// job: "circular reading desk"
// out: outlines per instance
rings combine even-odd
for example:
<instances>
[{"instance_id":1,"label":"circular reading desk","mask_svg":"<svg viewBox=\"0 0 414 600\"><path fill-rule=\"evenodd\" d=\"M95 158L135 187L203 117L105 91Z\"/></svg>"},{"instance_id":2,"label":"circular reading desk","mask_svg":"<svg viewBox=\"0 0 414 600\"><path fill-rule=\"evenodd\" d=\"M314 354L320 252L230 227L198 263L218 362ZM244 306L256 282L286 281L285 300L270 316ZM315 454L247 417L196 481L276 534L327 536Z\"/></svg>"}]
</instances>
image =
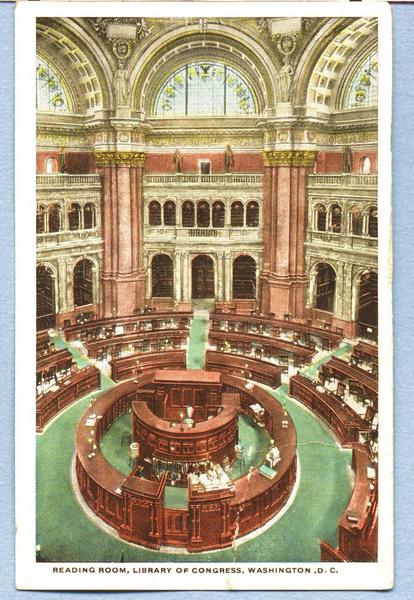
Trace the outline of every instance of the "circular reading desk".
<instances>
[{"instance_id":1,"label":"circular reading desk","mask_svg":"<svg viewBox=\"0 0 414 600\"><path fill-rule=\"evenodd\" d=\"M238 377L213 371L165 370L147 372L137 380L125 382L103 393L88 408L79 420L75 440L77 482L83 498L91 510L114 529L120 537L130 542L155 549L165 546L176 546L192 552L198 552L228 547L237 539L263 526L275 516L287 502L294 486L296 477L296 434L293 423L281 405L266 391ZM227 474L238 449L237 419L241 412L255 418L259 426L266 429L271 439L265 461L237 479L231 480ZM105 432L119 416L131 409L131 427L135 453L131 461L131 473L126 477L107 462L100 451L100 441ZM168 485L185 488L187 500L185 508L168 508L165 504L165 492Z\"/></svg>"}]
</instances>

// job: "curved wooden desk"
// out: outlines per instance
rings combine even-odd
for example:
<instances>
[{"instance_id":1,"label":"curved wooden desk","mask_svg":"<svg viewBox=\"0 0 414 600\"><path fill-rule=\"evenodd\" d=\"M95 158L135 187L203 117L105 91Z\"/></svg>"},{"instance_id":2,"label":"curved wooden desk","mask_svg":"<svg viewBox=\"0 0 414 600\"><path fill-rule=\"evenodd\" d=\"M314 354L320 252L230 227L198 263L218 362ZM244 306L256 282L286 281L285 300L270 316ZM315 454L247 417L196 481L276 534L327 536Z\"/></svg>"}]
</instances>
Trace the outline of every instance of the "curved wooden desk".
<instances>
[{"instance_id":1,"label":"curved wooden desk","mask_svg":"<svg viewBox=\"0 0 414 600\"><path fill-rule=\"evenodd\" d=\"M240 376L260 382L275 388L281 386L281 375L283 368L277 365L258 359L246 356L224 352L209 350L206 353L205 365L207 370L216 370Z\"/></svg>"},{"instance_id":2,"label":"curved wooden desk","mask_svg":"<svg viewBox=\"0 0 414 600\"><path fill-rule=\"evenodd\" d=\"M141 376L139 383L126 382L101 394L93 405L80 418L75 436L76 470L80 490L86 502L96 514L116 529L121 537L134 543L158 549L161 545L174 545L187 548L191 552L221 548L231 545L234 538L247 533L261 526L274 516L287 501L294 485L296 474L296 434L292 421L279 403L265 391L255 386L252 390L246 389L244 380L233 376L222 374L223 389L227 392L239 394L243 408L259 402L264 409L266 427L280 449L281 459L273 479L268 479L254 469L228 488L201 492L190 485L187 509L173 509L164 508L164 491L166 472L158 482L131 474L126 478L104 460L99 448L99 442L104 432L117 417L128 409L136 398L138 391L153 384L154 372L148 372Z\"/></svg>"},{"instance_id":3,"label":"curved wooden desk","mask_svg":"<svg viewBox=\"0 0 414 600\"><path fill-rule=\"evenodd\" d=\"M353 451L352 463L355 474L355 482L351 497L347 507L338 522L338 546L333 548L325 542L321 542L321 560L325 561L346 562L371 562L376 560L377 554L377 539L378 509L377 496L377 471L376 466L371 460L370 452L366 446L359 444L354 446ZM371 470L372 477L368 477L368 469Z\"/></svg>"},{"instance_id":4,"label":"curved wooden desk","mask_svg":"<svg viewBox=\"0 0 414 600\"><path fill-rule=\"evenodd\" d=\"M60 382L57 390L48 392L38 397L36 403L36 431L40 433L48 422L67 406L81 397L94 390L99 388L100 384L100 371L94 366L81 369L70 377Z\"/></svg>"}]
</instances>

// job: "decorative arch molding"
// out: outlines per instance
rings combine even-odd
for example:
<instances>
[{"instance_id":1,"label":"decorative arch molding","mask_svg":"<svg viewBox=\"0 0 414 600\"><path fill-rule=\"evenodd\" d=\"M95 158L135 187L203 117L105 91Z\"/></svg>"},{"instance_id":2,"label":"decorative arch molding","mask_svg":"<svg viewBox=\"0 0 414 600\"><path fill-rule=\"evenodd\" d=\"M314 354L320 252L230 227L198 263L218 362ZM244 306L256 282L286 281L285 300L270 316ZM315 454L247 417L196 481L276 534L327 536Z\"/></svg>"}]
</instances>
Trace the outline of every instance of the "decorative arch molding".
<instances>
[{"instance_id":1,"label":"decorative arch molding","mask_svg":"<svg viewBox=\"0 0 414 600\"><path fill-rule=\"evenodd\" d=\"M93 112L97 110L112 109L113 105L113 93L111 85L110 75L113 69L107 58L107 52L96 43L89 31L85 32L74 19L62 18L57 21L51 18L43 18L37 20L37 41L38 49L42 56L53 57L52 63L57 69L67 83L67 89L71 91L74 105L79 113ZM72 91L76 89L76 97Z\"/></svg>"},{"instance_id":2,"label":"decorative arch molding","mask_svg":"<svg viewBox=\"0 0 414 600\"><path fill-rule=\"evenodd\" d=\"M360 37L367 37L376 26L376 19L370 19L365 17L359 18L350 18L332 18L317 32L312 41L302 55L297 66L293 82L294 94L293 103L302 106L308 105L321 112L329 112L333 107L332 102L325 104L320 104L309 101L309 88L318 89L317 83L319 80L318 65L320 66L325 54L335 41L342 37L346 37L347 31L350 35L356 29L361 28ZM342 74L339 76L341 69L334 71L335 78L331 81L342 81ZM356 46L352 45L348 54L347 52L347 58L352 54ZM343 66L348 65L348 61L344 60ZM329 95L333 98L333 93ZM325 85L324 90L328 89Z\"/></svg>"},{"instance_id":3,"label":"decorative arch molding","mask_svg":"<svg viewBox=\"0 0 414 600\"><path fill-rule=\"evenodd\" d=\"M270 56L267 49L253 37L240 30L228 25L210 24L208 34L201 35L197 25L175 27L156 40L149 40L134 51L136 55L131 57L129 72L132 90L132 109L143 113L148 119L153 113L153 104L161 84L176 68L199 59L215 58L226 62L241 73L251 85L257 100L259 114L274 106L278 98L277 79L279 67L275 56Z\"/></svg>"}]
</instances>

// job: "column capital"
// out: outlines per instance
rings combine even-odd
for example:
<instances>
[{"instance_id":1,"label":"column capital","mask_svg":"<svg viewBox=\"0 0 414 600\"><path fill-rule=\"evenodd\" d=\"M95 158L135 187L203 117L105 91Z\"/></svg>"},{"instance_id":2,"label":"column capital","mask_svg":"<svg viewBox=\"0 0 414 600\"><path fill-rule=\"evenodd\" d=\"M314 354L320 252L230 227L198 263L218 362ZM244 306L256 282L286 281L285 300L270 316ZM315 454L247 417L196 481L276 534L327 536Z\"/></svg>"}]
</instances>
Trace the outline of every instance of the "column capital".
<instances>
[{"instance_id":1,"label":"column capital","mask_svg":"<svg viewBox=\"0 0 414 600\"><path fill-rule=\"evenodd\" d=\"M265 166L286 166L309 167L313 167L315 162L316 155L316 151L304 150L283 150L281 151L263 151L263 157Z\"/></svg>"},{"instance_id":2,"label":"column capital","mask_svg":"<svg viewBox=\"0 0 414 600\"><path fill-rule=\"evenodd\" d=\"M119 151L96 151L95 156L96 166L112 166L116 165L127 166L144 166L145 156L145 152Z\"/></svg>"}]
</instances>

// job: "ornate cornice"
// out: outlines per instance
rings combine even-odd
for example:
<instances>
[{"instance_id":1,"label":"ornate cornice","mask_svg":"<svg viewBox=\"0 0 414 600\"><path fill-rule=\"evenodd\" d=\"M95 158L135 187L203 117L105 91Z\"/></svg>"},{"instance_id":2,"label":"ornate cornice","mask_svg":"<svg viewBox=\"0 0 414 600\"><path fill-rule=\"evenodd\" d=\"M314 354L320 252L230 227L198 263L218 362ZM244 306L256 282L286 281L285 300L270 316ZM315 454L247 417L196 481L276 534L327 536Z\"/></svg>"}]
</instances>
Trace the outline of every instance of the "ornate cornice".
<instances>
[{"instance_id":1,"label":"ornate cornice","mask_svg":"<svg viewBox=\"0 0 414 600\"><path fill-rule=\"evenodd\" d=\"M95 156L96 166L110 166L114 165L135 166L143 166L145 159L145 152L111 151L96 151Z\"/></svg>"},{"instance_id":2,"label":"ornate cornice","mask_svg":"<svg viewBox=\"0 0 414 600\"><path fill-rule=\"evenodd\" d=\"M316 156L316 151L300 150L288 150L286 151L263 151L263 157L265 166L292 166L313 167Z\"/></svg>"}]
</instances>

